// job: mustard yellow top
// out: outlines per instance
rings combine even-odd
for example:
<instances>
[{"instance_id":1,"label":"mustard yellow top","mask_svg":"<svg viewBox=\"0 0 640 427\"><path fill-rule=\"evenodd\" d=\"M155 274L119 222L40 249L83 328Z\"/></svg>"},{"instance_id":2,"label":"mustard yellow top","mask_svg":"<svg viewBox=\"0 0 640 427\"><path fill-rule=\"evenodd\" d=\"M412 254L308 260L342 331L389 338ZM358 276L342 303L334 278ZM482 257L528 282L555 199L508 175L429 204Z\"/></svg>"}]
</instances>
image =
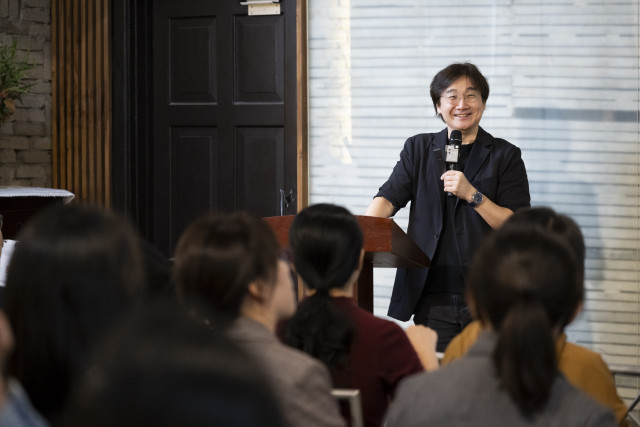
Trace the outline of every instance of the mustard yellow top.
<instances>
[{"instance_id":1,"label":"mustard yellow top","mask_svg":"<svg viewBox=\"0 0 640 427\"><path fill-rule=\"evenodd\" d=\"M620 426L625 427L629 426L625 417L628 408L618 395L613 375L599 353L595 352L567 341L566 334L561 334L556 343L556 349L558 356L558 368L570 383L604 406L609 408L614 412L616 419ZM476 320L471 323L457 336L451 342L446 349L442 361L442 365L450 363L464 356L477 339L483 328L480 322Z\"/></svg>"}]
</instances>

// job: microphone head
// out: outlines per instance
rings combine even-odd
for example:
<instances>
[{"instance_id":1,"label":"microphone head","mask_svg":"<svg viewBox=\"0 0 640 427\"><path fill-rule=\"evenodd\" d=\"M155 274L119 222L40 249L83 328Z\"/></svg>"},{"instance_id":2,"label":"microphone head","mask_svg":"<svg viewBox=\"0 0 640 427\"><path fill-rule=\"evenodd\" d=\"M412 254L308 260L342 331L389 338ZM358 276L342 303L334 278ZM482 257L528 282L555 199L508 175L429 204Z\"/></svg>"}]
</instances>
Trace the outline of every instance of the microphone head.
<instances>
[{"instance_id":1,"label":"microphone head","mask_svg":"<svg viewBox=\"0 0 640 427\"><path fill-rule=\"evenodd\" d=\"M462 135L460 130L452 130L450 136L450 144L461 145L462 143Z\"/></svg>"}]
</instances>

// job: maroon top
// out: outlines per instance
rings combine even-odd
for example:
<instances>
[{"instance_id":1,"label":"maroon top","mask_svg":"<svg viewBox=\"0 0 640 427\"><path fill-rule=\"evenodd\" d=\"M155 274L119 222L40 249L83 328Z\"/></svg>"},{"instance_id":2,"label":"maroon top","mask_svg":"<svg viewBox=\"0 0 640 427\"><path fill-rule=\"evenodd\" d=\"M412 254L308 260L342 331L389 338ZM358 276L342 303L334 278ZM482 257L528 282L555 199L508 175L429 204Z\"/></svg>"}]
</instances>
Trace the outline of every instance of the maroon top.
<instances>
[{"instance_id":1,"label":"maroon top","mask_svg":"<svg viewBox=\"0 0 640 427\"><path fill-rule=\"evenodd\" d=\"M347 367L340 369L332 369L331 374L336 388L352 388L360 390L365 426L376 427L381 426L389 403L400 381L407 376L424 370L421 363L406 334L399 325L391 321L379 318L356 306L351 298L343 297L331 298L339 308L348 314L355 324L356 332L351 345Z\"/></svg>"}]
</instances>

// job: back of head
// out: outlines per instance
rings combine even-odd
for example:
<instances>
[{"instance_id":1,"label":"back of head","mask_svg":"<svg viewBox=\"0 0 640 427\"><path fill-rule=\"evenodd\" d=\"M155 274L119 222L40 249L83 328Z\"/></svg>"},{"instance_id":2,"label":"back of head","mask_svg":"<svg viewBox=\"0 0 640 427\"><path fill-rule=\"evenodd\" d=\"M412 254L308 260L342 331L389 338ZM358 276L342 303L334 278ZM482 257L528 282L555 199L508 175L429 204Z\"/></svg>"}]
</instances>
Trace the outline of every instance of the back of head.
<instances>
[{"instance_id":1,"label":"back of head","mask_svg":"<svg viewBox=\"0 0 640 427\"><path fill-rule=\"evenodd\" d=\"M64 424L69 427L151 426L159 427L250 426L283 426L282 417L265 378L253 359L221 332L196 320L174 306L154 305L127 318L113 331L103 345L98 348L90 367L76 388Z\"/></svg>"},{"instance_id":2,"label":"back of head","mask_svg":"<svg viewBox=\"0 0 640 427\"><path fill-rule=\"evenodd\" d=\"M575 260L578 264L579 273L583 280L584 274L585 248L584 239L580 228L574 220L563 214L558 213L550 207L533 207L519 210L509 217L504 226L509 227L517 227L528 224L537 225L549 231L567 243L573 251L575 256ZM583 294L583 286L577 291Z\"/></svg>"},{"instance_id":3,"label":"back of head","mask_svg":"<svg viewBox=\"0 0 640 427\"><path fill-rule=\"evenodd\" d=\"M289 234L290 245L296 270L308 288L315 291L314 295L306 299L300 304L296 313L290 321L286 340L289 344L317 358L330 368L345 361L355 329L350 319L335 306L329 297L330 289L342 289L348 284L354 273L359 267L361 251L363 246L363 234L355 217L345 208L329 204L318 204L308 207L297 214L292 223Z\"/></svg>"},{"instance_id":4,"label":"back of head","mask_svg":"<svg viewBox=\"0 0 640 427\"><path fill-rule=\"evenodd\" d=\"M144 277L138 238L128 222L123 218L95 207L74 205L47 209L31 219L20 232L7 274L5 301L6 312L15 335L16 347L8 362L8 373L20 380L37 410L51 420L64 403L70 382L83 365L88 351L114 321L129 308L133 301L145 292Z\"/></svg>"},{"instance_id":5,"label":"back of head","mask_svg":"<svg viewBox=\"0 0 640 427\"><path fill-rule=\"evenodd\" d=\"M571 319L581 300L582 278L573 250L562 238L535 223L522 222L517 224L504 226L492 234L478 249L472 263L467 283L467 289L476 312L480 318L497 332L498 337L493 356L500 381L505 389L524 413L530 414L542 408L548 397L551 386L557 374L555 347L556 334Z\"/></svg>"},{"instance_id":6,"label":"back of head","mask_svg":"<svg viewBox=\"0 0 640 427\"><path fill-rule=\"evenodd\" d=\"M179 240L174 257L174 280L180 300L187 305L192 301L198 301L216 314L235 318L239 316L243 300L247 294L250 283L255 280L262 279L266 282L275 282L280 248L274 233L265 222L246 213L224 214L203 216L188 226Z\"/></svg>"},{"instance_id":7,"label":"back of head","mask_svg":"<svg viewBox=\"0 0 640 427\"><path fill-rule=\"evenodd\" d=\"M344 287L353 273L357 269L363 244L363 234L355 217L345 208L329 204L317 204L306 208L297 215L292 222L289 234L289 241L293 256L296 270L309 288L321 292L326 292L330 289Z\"/></svg>"}]
</instances>

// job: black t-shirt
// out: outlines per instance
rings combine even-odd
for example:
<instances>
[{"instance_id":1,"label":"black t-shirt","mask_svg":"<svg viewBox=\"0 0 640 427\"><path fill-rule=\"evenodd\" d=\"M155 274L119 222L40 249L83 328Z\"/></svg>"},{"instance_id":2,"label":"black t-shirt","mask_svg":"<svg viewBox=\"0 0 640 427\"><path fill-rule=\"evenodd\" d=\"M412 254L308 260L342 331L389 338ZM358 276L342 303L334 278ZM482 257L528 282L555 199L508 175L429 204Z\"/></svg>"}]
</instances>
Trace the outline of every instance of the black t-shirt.
<instances>
[{"instance_id":1,"label":"black t-shirt","mask_svg":"<svg viewBox=\"0 0 640 427\"><path fill-rule=\"evenodd\" d=\"M459 250L455 234L456 233L453 215L455 204L458 198L453 195L447 195L443 204L443 226L436 250L431 261L431 266L426 280L425 293L464 293L464 270L465 266L461 265ZM473 146L472 144L460 145L457 169L463 171Z\"/></svg>"}]
</instances>

